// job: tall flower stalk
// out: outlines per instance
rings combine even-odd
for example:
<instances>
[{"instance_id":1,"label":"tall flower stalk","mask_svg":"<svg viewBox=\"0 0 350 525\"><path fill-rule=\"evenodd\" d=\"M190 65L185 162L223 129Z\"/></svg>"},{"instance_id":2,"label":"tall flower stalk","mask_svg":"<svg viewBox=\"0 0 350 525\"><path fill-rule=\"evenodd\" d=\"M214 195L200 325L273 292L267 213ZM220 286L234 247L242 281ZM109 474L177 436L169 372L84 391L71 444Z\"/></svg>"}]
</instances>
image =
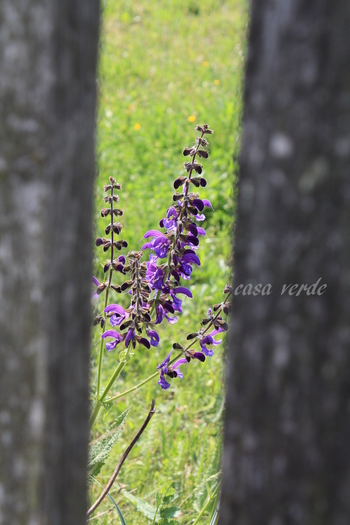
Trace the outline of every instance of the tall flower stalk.
<instances>
[{"instance_id":1,"label":"tall flower stalk","mask_svg":"<svg viewBox=\"0 0 350 525\"><path fill-rule=\"evenodd\" d=\"M96 315L94 323L99 324L102 328L97 370L96 403L89 423L94 424L102 405L106 401L111 402L136 390L160 374L158 383L163 390L170 387L169 379L182 378L184 367L192 360L203 362L214 354L214 347L222 342L214 339L216 335L227 330L227 325L222 316L229 308L228 300L231 293L229 287L225 289L226 297L224 301L210 309L199 330L187 335L187 347L175 342L163 362L159 364L155 373L122 394L105 399L130 357L138 344L148 349L159 344L158 326L165 320L172 324L178 322L177 314L182 312L182 303L183 297L193 298L188 286L194 266L201 266L197 252L201 237L207 234L200 225L206 218L203 212L205 208L211 208L211 203L193 190L207 186L207 180L202 176L203 166L196 159L207 159L209 155L207 148L209 144L205 136L214 133L207 124L195 126L200 133L196 139L195 144L183 150L183 155L192 159L184 163L185 175L177 177L174 183L175 192L172 197L172 203L158 226L162 229L148 230L144 236L146 242L140 251L136 251L114 258L115 250L119 250L127 246L126 241L116 241L114 236L120 234L122 226L119 222L114 222L114 216L121 216L123 212L113 205L119 201L114 190L121 190L120 185L111 176L109 185L105 186L105 202L110 206L101 211L101 216L112 218L105 230L106 238L99 237L95 242L106 252L110 251L111 255L104 265L104 273L109 275L101 284L93 277L97 295L105 292L104 310ZM119 363L104 389L101 393L101 375L104 344L108 352L119 350ZM129 306L125 307L118 303L109 303L109 290L119 293L126 293L123 297L130 297ZM115 271L126 277L120 285L114 282ZM150 250L148 260L143 260L145 250ZM173 351L180 351L172 360L171 356ZM192 348L199 343L199 349ZM110 328L105 326L109 320Z\"/></svg>"}]
</instances>

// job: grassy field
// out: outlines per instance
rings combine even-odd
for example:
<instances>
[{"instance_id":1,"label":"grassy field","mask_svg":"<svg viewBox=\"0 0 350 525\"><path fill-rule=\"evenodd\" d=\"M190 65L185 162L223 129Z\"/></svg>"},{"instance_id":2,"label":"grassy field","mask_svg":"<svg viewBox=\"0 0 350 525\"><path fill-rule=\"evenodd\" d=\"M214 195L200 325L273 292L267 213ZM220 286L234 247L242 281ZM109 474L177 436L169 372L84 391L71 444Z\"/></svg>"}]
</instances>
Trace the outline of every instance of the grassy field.
<instances>
[{"instance_id":1,"label":"grassy field","mask_svg":"<svg viewBox=\"0 0 350 525\"><path fill-rule=\"evenodd\" d=\"M230 278L230 250L234 203L234 181L237 168L235 160L239 150L242 86L247 18L247 0L108 0L104 2L99 74L98 155L98 176L96 184L96 235L102 235L106 222L98 214L103 205L103 186L112 174L121 185L120 206L124 211L122 237L128 241L130 250L141 248L143 234L150 229L155 229L171 203L173 181L183 170L182 148L193 144L196 134L194 124L207 122L216 132L210 138L210 156L204 165L208 186L201 191L201 196L211 200L215 211L208 212L204 226L207 232L199 250L202 268L195 268L190 282L194 300L184 299L183 313L177 324L164 326L160 329L161 345L150 350L138 348L113 389L112 395L122 392L152 374L168 353L174 340L183 344L188 332L198 330L202 318L211 305L222 300L222 288ZM115 402L107 413L102 414L95 427L94 438L98 437L124 410L130 409L122 433L97 479L103 485L107 482L124 450L142 423L154 397L157 412L121 471L111 493L124 515L127 525L153 523L147 515L157 504L157 494L168 490L181 512L175 520L162 523L193 524L208 500L208 491L215 490L219 477L223 402L223 345L203 364L193 361L184 371L184 379L173 381L170 390L161 391L156 379L134 393ZM94 514L90 523L103 525L121 522L110 500L106 499ZM116 351L104 352L103 385L118 364ZM92 355L92 390L95 385L99 330L95 330ZM214 498L196 523L209 524L215 502ZM98 251L95 260L96 276L102 281L103 253ZM91 489L91 501L98 496L101 489L93 482ZM126 297L115 294L112 301L126 304Z\"/></svg>"}]
</instances>

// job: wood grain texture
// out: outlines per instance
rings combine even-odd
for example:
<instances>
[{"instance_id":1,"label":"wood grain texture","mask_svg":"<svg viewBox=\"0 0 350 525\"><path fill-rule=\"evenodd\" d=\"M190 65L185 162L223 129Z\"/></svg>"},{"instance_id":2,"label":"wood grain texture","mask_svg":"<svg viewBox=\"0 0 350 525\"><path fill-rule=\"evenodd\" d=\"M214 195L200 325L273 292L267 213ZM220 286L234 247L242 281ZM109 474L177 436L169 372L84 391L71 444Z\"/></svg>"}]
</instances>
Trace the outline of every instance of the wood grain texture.
<instances>
[{"instance_id":1,"label":"wood grain texture","mask_svg":"<svg viewBox=\"0 0 350 525\"><path fill-rule=\"evenodd\" d=\"M86 471L89 401L90 280L92 253L91 225L93 180L95 172L94 148L99 1L57 0L3 0L0 7L1 32L0 37L0 109L1 113L0 134L0 353L1 357L0 380L0 524L76 525L86 521Z\"/></svg>"},{"instance_id":2,"label":"wood grain texture","mask_svg":"<svg viewBox=\"0 0 350 525\"><path fill-rule=\"evenodd\" d=\"M345 0L253 0L252 7L246 80L235 253L235 285L250 283L272 283L272 294L263 296L234 295L228 370L221 525L334 525L344 525L350 521L350 454L348 445L350 438L350 183L349 171L350 151L350 6ZM285 283L313 284L321 277L327 288L322 296L301 293L298 297L280 293Z\"/></svg>"}]
</instances>

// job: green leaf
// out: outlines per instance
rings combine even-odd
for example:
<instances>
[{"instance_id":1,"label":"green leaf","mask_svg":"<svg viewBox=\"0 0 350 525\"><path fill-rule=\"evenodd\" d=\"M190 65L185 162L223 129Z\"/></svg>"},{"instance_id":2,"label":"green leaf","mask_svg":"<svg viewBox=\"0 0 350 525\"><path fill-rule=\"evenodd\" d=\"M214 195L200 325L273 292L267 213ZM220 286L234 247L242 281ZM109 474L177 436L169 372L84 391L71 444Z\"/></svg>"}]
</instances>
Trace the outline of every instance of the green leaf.
<instances>
[{"instance_id":1,"label":"green leaf","mask_svg":"<svg viewBox=\"0 0 350 525\"><path fill-rule=\"evenodd\" d=\"M125 497L132 503L136 506L136 510L140 512L147 518L151 520L154 520L154 517L156 512L156 508L152 505L144 501L140 498L133 495L123 490L122 492ZM158 515L155 520L157 522L159 522L160 518Z\"/></svg>"},{"instance_id":2,"label":"green leaf","mask_svg":"<svg viewBox=\"0 0 350 525\"><path fill-rule=\"evenodd\" d=\"M162 519L165 519L176 518L181 514L181 510L179 507L173 506L171 507L165 507L160 509L160 515Z\"/></svg>"},{"instance_id":3,"label":"green leaf","mask_svg":"<svg viewBox=\"0 0 350 525\"><path fill-rule=\"evenodd\" d=\"M109 427L108 431L97 440L90 445L89 460L88 465L89 473L93 476L97 476L109 455L114 445L121 433L123 428L123 424L129 410L125 410Z\"/></svg>"}]
</instances>

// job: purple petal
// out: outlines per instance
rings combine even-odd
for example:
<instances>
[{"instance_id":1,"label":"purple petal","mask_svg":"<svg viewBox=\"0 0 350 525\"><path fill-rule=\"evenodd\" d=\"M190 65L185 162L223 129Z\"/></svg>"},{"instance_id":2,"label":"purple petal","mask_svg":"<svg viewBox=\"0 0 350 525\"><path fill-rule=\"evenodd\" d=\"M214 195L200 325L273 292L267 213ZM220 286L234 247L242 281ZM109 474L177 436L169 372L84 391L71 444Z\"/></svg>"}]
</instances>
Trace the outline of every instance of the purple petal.
<instances>
[{"instance_id":1,"label":"purple petal","mask_svg":"<svg viewBox=\"0 0 350 525\"><path fill-rule=\"evenodd\" d=\"M109 312L113 312L117 313L122 314L122 315L126 313L123 307L118 304L112 304L108 306L104 309L104 312L108 313Z\"/></svg>"},{"instance_id":2,"label":"purple petal","mask_svg":"<svg viewBox=\"0 0 350 525\"><path fill-rule=\"evenodd\" d=\"M120 342L116 340L111 342L106 342L106 349L109 351L113 350L117 345Z\"/></svg>"},{"instance_id":3,"label":"purple petal","mask_svg":"<svg viewBox=\"0 0 350 525\"><path fill-rule=\"evenodd\" d=\"M144 238L152 237L156 237L163 236L165 235L157 230L149 230L144 234Z\"/></svg>"},{"instance_id":4,"label":"purple petal","mask_svg":"<svg viewBox=\"0 0 350 525\"><path fill-rule=\"evenodd\" d=\"M118 326L124 321L125 317L126 316L118 316L115 314L113 314L110 319L110 324L113 326Z\"/></svg>"},{"instance_id":5,"label":"purple petal","mask_svg":"<svg viewBox=\"0 0 350 525\"><path fill-rule=\"evenodd\" d=\"M150 338L150 342L152 346L158 346L159 342L159 337L158 333L154 330L147 330L147 334Z\"/></svg>"},{"instance_id":6,"label":"purple petal","mask_svg":"<svg viewBox=\"0 0 350 525\"><path fill-rule=\"evenodd\" d=\"M201 235L206 235L206 231L202 228L201 227L197 227L198 234Z\"/></svg>"},{"instance_id":7,"label":"purple petal","mask_svg":"<svg viewBox=\"0 0 350 525\"><path fill-rule=\"evenodd\" d=\"M181 358L173 364L172 367L174 369L178 367L183 364L187 364L188 363L186 358Z\"/></svg>"},{"instance_id":8,"label":"purple petal","mask_svg":"<svg viewBox=\"0 0 350 525\"><path fill-rule=\"evenodd\" d=\"M134 338L135 334L134 330L131 328L130 328L127 333L125 340L125 347L128 347L129 344L132 339Z\"/></svg>"},{"instance_id":9,"label":"purple petal","mask_svg":"<svg viewBox=\"0 0 350 525\"><path fill-rule=\"evenodd\" d=\"M119 340L120 341L122 340L122 336L115 330L108 330L102 334L102 338L111 337L113 337Z\"/></svg>"},{"instance_id":10,"label":"purple petal","mask_svg":"<svg viewBox=\"0 0 350 525\"><path fill-rule=\"evenodd\" d=\"M165 390L169 388L170 387L170 383L167 382L164 376L165 375L161 376L159 382L158 380L158 384L162 387L161 388Z\"/></svg>"},{"instance_id":11,"label":"purple petal","mask_svg":"<svg viewBox=\"0 0 350 525\"><path fill-rule=\"evenodd\" d=\"M148 242L144 244L141 248L142 250L149 249L153 248L153 241L149 242Z\"/></svg>"},{"instance_id":12,"label":"purple petal","mask_svg":"<svg viewBox=\"0 0 350 525\"><path fill-rule=\"evenodd\" d=\"M170 361L171 356L172 352L172 349L170 352L162 363L157 366L157 369L161 369L162 367L167 365Z\"/></svg>"},{"instance_id":13,"label":"purple petal","mask_svg":"<svg viewBox=\"0 0 350 525\"><path fill-rule=\"evenodd\" d=\"M212 208L212 205L210 201L206 199L202 199L202 201L205 207L209 207Z\"/></svg>"},{"instance_id":14,"label":"purple petal","mask_svg":"<svg viewBox=\"0 0 350 525\"><path fill-rule=\"evenodd\" d=\"M190 263L190 262L194 263L199 266L201 265L200 261L197 255L189 253L190 254L186 254L182 257L182 261L186 263Z\"/></svg>"},{"instance_id":15,"label":"purple petal","mask_svg":"<svg viewBox=\"0 0 350 525\"><path fill-rule=\"evenodd\" d=\"M176 287L178 288L174 288L173 292L176 294L184 294L190 298L193 298L191 291L184 287Z\"/></svg>"},{"instance_id":16,"label":"purple petal","mask_svg":"<svg viewBox=\"0 0 350 525\"><path fill-rule=\"evenodd\" d=\"M201 221L200 222L205 220L206 218L207 217L203 214L197 214L195 217L197 221Z\"/></svg>"},{"instance_id":17,"label":"purple petal","mask_svg":"<svg viewBox=\"0 0 350 525\"><path fill-rule=\"evenodd\" d=\"M126 260L125 256L122 255L118 257L118 261L122 263L123 264L125 264Z\"/></svg>"},{"instance_id":18,"label":"purple petal","mask_svg":"<svg viewBox=\"0 0 350 525\"><path fill-rule=\"evenodd\" d=\"M195 352L193 355L193 357L201 361L202 362L204 362L206 358L205 359L205 355L201 352Z\"/></svg>"},{"instance_id":19,"label":"purple petal","mask_svg":"<svg viewBox=\"0 0 350 525\"><path fill-rule=\"evenodd\" d=\"M99 237L100 238L97 238L95 242L96 246L99 246L103 244L103 239Z\"/></svg>"},{"instance_id":20,"label":"purple petal","mask_svg":"<svg viewBox=\"0 0 350 525\"><path fill-rule=\"evenodd\" d=\"M96 284L94 285L99 286L99 282L96 277L92 276L91 279L93 284Z\"/></svg>"},{"instance_id":21,"label":"purple petal","mask_svg":"<svg viewBox=\"0 0 350 525\"><path fill-rule=\"evenodd\" d=\"M225 330L221 327L218 328L220 329L215 329L211 331L210 335L213 336L214 336L220 333L225 332Z\"/></svg>"},{"instance_id":22,"label":"purple petal","mask_svg":"<svg viewBox=\"0 0 350 525\"><path fill-rule=\"evenodd\" d=\"M178 320L178 318L176 316L172 317L170 317L165 314L166 319L167 319L170 324L175 324Z\"/></svg>"}]
</instances>

